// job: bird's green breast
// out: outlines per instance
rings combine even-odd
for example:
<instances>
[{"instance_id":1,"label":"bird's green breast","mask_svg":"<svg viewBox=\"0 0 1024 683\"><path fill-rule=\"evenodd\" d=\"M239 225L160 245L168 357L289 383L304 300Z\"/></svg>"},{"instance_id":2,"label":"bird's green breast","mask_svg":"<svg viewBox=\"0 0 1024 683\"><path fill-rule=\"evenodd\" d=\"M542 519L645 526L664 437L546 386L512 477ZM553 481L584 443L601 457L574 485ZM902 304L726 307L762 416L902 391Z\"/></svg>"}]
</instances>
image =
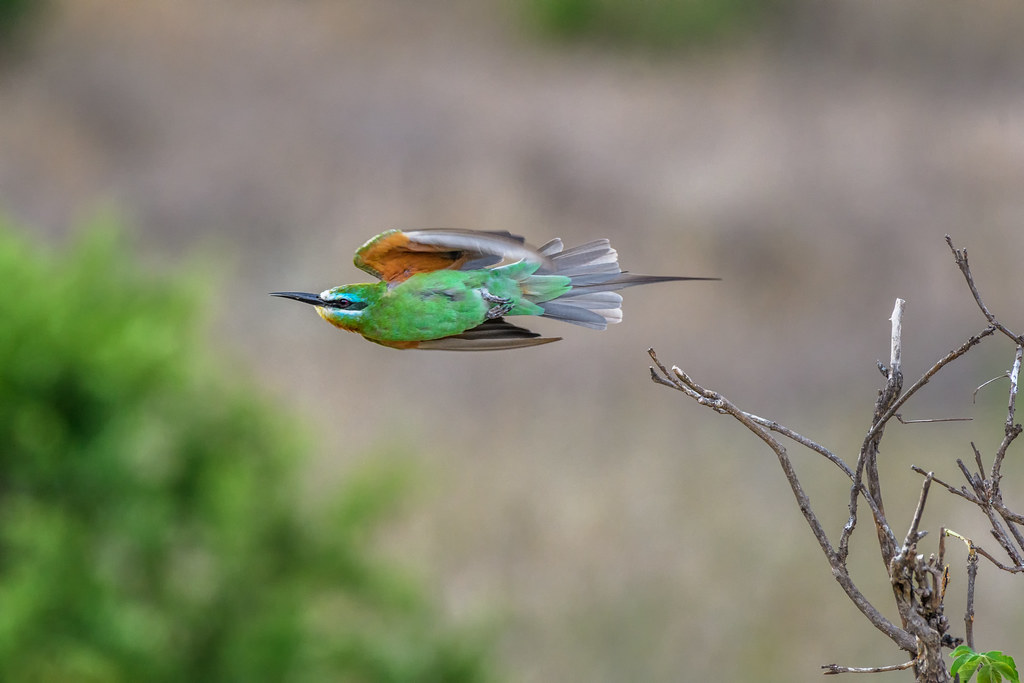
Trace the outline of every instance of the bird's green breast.
<instances>
[{"instance_id":1,"label":"bird's green breast","mask_svg":"<svg viewBox=\"0 0 1024 683\"><path fill-rule=\"evenodd\" d=\"M461 333L484 322L492 305L481 296L481 288L496 296L518 300L522 295L516 282L510 278L497 276L490 270L463 271L444 270L415 275L389 289L371 306L362 312L359 330L365 337L380 341L419 341L439 338Z\"/></svg>"}]
</instances>

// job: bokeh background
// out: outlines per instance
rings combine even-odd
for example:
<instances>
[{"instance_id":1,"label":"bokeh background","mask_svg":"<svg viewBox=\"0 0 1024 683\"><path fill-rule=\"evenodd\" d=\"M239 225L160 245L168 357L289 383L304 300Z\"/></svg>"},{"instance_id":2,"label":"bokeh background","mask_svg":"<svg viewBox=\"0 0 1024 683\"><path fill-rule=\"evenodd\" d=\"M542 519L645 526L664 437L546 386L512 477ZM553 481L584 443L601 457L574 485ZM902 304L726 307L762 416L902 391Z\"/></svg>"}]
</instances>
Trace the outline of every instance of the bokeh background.
<instances>
[{"instance_id":1,"label":"bokeh background","mask_svg":"<svg viewBox=\"0 0 1024 683\"><path fill-rule=\"evenodd\" d=\"M194 409L243 393L263 408L226 420L239 438L309 454L288 467L295 485L278 492L279 470L252 476L236 438L210 448L209 459L237 451L221 478L248 477L252 500L219 479L194 479L187 499L242 496L241 517L259 517L262 488L281 511L367 497L391 511L358 533L357 553L373 553L397 583L351 582L370 608L322 610L339 549L309 557L286 545L213 543L235 586L247 575L243 552L293 554L297 564L281 594L316 617L318 639L351 641L343 655L364 663L341 675L253 639L234 640L232 622L194 647L271 653L242 667L197 656L187 672L198 680L318 680L816 680L822 663L897 664L903 657L864 621L835 584L771 454L739 427L648 380L648 346L751 411L782 421L853 460L881 382L874 361L888 357L888 317L897 296L907 299L904 363L913 376L983 326L942 237L968 248L986 301L1011 327L1024 328L1019 293L1024 285L1024 7L1012 0L970 2L593 0L253 0L134 2L123 0L0 1L0 210L17 245L10 270L36 248L68 254L29 278L0 273L8 301L26 300L14 281L56 293L23 306L38 313L11 348L30 353L31 333L73 301L73 321L50 331L66 342L96 310L145 311L134 324L174 347L182 286L207 320L177 352L140 362L88 365L83 392L106 371L141 373L201 354L204 379L180 396ZM529 351L490 354L398 353L337 332L303 306L265 296L274 290L318 290L365 277L350 264L355 247L390 226L507 229L533 241L611 238L627 270L721 277L721 282L655 286L626 292L624 323L601 334L541 320L535 328L566 340ZM883 448L888 514L899 530L908 523L920 483L911 462L953 481L972 440L989 455L1002 435L1006 385L970 392L1010 366L1013 348L989 341L930 385L904 417L975 417L974 422L892 427ZM30 671L36 680L137 680L114 646L182 606L173 590L101 644L44 618L28 636L12 616L4 636L5 671ZM983 564L978 599L978 645L1021 655L1024 621L1019 585ZM843 525L847 486L812 455L794 452L821 515L835 535ZM925 517L928 552L942 523L986 541L981 518L938 492ZM881 607L888 605L879 559L864 528L854 544L856 576ZM58 632L69 663L53 667L17 659ZM948 617L962 634L963 556L954 547ZM80 348L111 345L100 328L61 348L69 371L84 367ZM36 477L64 476L72 489L84 474L57 455ZM337 528L285 513L284 537L306 527L328 539ZM7 557L32 555L32 525L7 538ZM1005 469L1008 501L1020 503L1018 456ZM107 488L99 476L75 503L92 511ZM128 561L109 590L142 590ZM250 580L257 595L271 590L280 573L269 571ZM150 641L171 660L185 651L170 637ZM15 435L47 428L11 412ZM12 490L34 500L39 480L27 478ZM85 604L101 625L121 617ZM389 619L408 637L391 648ZM171 505L154 525L180 524ZM125 347L146 353L145 331ZM183 618L204 620L199 599ZM81 249L94 267L73 266ZM366 643L351 635L372 622ZM115 401L96 420L122 413Z\"/></svg>"}]
</instances>

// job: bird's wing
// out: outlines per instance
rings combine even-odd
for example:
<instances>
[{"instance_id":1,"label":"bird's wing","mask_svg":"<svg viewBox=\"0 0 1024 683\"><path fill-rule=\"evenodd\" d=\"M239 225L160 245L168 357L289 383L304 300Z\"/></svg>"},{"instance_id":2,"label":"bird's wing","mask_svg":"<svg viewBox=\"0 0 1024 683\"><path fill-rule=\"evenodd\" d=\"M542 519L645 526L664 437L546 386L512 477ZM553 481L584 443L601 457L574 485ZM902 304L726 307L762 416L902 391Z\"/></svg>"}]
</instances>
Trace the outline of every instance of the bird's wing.
<instances>
[{"instance_id":1,"label":"bird's wing","mask_svg":"<svg viewBox=\"0 0 1024 683\"><path fill-rule=\"evenodd\" d=\"M437 350L470 351L500 350L534 346L559 341L561 337L551 338L541 337L539 334L507 322L501 318L486 321L480 325L457 335L421 342L415 347L419 349Z\"/></svg>"},{"instance_id":2,"label":"bird's wing","mask_svg":"<svg viewBox=\"0 0 1024 683\"><path fill-rule=\"evenodd\" d=\"M444 269L463 269L480 268L495 264L503 260L525 260L547 265L549 257L525 243L525 239L507 232L491 232L451 229L428 229L424 230L390 230L371 239L356 252L354 262L357 267L387 282L400 282L415 274Z\"/></svg>"}]
</instances>

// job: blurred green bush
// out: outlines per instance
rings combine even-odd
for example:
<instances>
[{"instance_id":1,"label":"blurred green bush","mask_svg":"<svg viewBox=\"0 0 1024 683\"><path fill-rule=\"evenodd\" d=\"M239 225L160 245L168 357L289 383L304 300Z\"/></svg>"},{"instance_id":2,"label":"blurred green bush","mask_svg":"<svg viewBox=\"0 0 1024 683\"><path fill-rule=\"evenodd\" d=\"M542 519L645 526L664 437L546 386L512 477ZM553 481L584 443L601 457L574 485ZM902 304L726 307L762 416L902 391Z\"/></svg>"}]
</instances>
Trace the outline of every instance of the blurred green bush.
<instances>
[{"instance_id":1,"label":"blurred green bush","mask_svg":"<svg viewBox=\"0 0 1024 683\"><path fill-rule=\"evenodd\" d=\"M36 19L41 15L47 0L0 0L0 53L9 48L11 42L25 32Z\"/></svg>"},{"instance_id":2,"label":"blurred green bush","mask_svg":"<svg viewBox=\"0 0 1024 683\"><path fill-rule=\"evenodd\" d=\"M480 637L444 626L435 606L396 571L371 555L373 528L402 489L396 472L364 471L326 506L301 505L295 478L301 454L308 450L293 420L263 399L246 378L228 372L205 344L197 314L200 288L189 280L154 276L135 263L115 229L89 229L72 248L60 253L40 249L0 219L0 611L0 680L22 683L238 681L462 682L486 679L485 646Z\"/></svg>"},{"instance_id":3,"label":"blurred green bush","mask_svg":"<svg viewBox=\"0 0 1024 683\"><path fill-rule=\"evenodd\" d=\"M622 47L637 47L656 50L674 49L692 45L713 43L754 26L779 6L780 0L529 0L522 4L529 24L539 33L557 40L584 40Z\"/></svg>"}]
</instances>

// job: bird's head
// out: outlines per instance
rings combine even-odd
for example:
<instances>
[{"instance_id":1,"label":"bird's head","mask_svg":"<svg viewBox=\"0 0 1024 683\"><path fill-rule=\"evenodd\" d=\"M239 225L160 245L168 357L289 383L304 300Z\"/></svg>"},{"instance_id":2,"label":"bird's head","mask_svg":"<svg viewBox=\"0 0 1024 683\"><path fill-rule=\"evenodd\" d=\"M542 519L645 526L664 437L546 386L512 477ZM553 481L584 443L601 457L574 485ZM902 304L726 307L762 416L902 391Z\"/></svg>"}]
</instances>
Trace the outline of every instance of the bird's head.
<instances>
[{"instance_id":1,"label":"bird's head","mask_svg":"<svg viewBox=\"0 0 1024 683\"><path fill-rule=\"evenodd\" d=\"M299 292L275 292L270 295L287 298L314 305L319 315L326 321L339 328L357 332L361 327L361 320L366 308L374 302L379 295L377 286L373 284L354 284L341 286L326 290L318 294Z\"/></svg>"}]
</instances>

